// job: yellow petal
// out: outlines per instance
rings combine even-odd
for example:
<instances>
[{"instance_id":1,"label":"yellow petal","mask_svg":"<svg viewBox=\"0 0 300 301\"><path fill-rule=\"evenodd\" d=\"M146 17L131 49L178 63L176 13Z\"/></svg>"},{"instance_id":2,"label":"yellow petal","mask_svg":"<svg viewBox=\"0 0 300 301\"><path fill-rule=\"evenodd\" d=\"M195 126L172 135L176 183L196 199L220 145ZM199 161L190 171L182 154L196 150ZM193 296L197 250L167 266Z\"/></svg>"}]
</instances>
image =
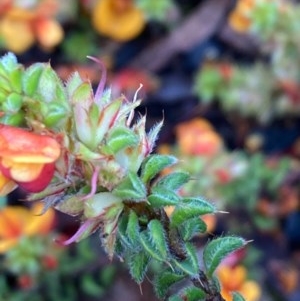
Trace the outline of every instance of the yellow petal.
<instances>
[{"instance_id":1,"label":"yellow petal","mask_svg":"<svg viewBox=\"0 0 300 301\"><path fill-rule=\"evenodd\" d=\"M139 35L144 28L146 23L142 11L133 5L126 4L121 9L120 4L116 5L115 0L99 0L93 10L92 17L92 22L94 27L99 33L107 36L118 41L127 41L132 39Z\"/></svg>"},{"instance_id":2,"label":"yellow petal","mask_svg":"<svg viewBox=\"0 0 300 301\"><path fill-rule=\"evenodd\" d=\"M50 19L41 19L36 22L35 23L35 31L38 42L40 43L42 47L47 48L52 48L59 44L63 39L64 35L64 34L63 30L61 26L57 21Z\"/></svg>"},{"instance_id":3,"label":"yellow petal","mask_svg":"<svg viewBox=\"0 0 300 301\"><path fill-rule=\"evenodd\" d=\"M237 12L234 12L230 15L229 20L229 25L235 30L242 33L248 31L251 25L251 21L247 16L241 15L241 14Z\"/></svg>"},{"instance_id":4,"label":"yellow petal","mask_svg":"<svg viewBox=\"0 0 300 301\"><path fill-rule=\"evenodd\" d=\"M0 237L3 238L17 238L22 234L24 226L26 225L29 220L30 215L28 209L20 206L8 206L0 210Z\"/></svg>"},{"instance_id":5,"label":"yellow petal","mask_svg":"<svg viewBox=\"0 0 300 301\"><path fill-rule=\"evenodd\" d=\"M7 195L17 187L17 184L13 181L7 178L0 172L0 197L5 196Z\"/></svg>"},{"instance_id":6,"label":"yellow petal","mask_svg":"<svg viewBox=\"0 0 300 301\"><path fill-rule=\"evenodd\" d=\"M243 284L246 278L247 272L245 268L246 267L241 266L231 267L224 265L219 268L218 273L219 278L222 285L226 290L231 291L238 291Z\"/></svg>"},{"instance_id":7,"label":"yellow petal","mask_svg":"<svg viewBox=\"0 0 300 301\"><path fill-rule=\"evenodd\" d=\"M30 235L47 234L52 229L55 217L55 211L51 208L47 210L44 214L40 215L43 209L43 208L42 204L38 204L34 206L33 207L30 213L30 220L25 226L23 232L26 235Z\"/></svg>"},{"instance_id":8,"label":"yellow petal","mask_svg":"<svg viewBox=\"0 0 300 301\"><path fill-rule=\"evenodd\" d=\"M30 182L38 178L44 166L44 164L24 163L16 163L11 161L11 160L5 158L1 160L1 165L5 168L9 169L11 178L15 180L17 182Z\"/></svg>"},{"instance_id":9,"label":"yellow petal","mask_svg":"<svg viewBox=\"0 0 300 301\"><path fill-rule=\"evenodd\" d=\"M254 281L250 281L250 280L245 282L239 291L244 298L248 301L258 301L261 295L261 289L259 285Z\"/></svg>"},{"instance_id":10,"label":"yellow petal","mask_svg":"<svg viewBox=\"0 0 300 301\"><path fill-rule=\"evenodd\" d=\"M34 37L30 24L27 20L23 18L19 18L19 16L11 13L12 14L7 14L3 16L0 22L0 35L4 41L5 47L10 50L16 53L21 53L29 49L34 43L35 38Z\"/></svg>"},{"instance_id":11,"label":"yellow petal","mask_svg":"<svg viewBox=\"0 0 300 301\"><path fill-rule=\"evenodd\" d=\"M14 238L9 238L11 239L0 240L0 254L2 254L8 251L12 248L18 243L18 239Z\"/></svg>"}]
</instances>

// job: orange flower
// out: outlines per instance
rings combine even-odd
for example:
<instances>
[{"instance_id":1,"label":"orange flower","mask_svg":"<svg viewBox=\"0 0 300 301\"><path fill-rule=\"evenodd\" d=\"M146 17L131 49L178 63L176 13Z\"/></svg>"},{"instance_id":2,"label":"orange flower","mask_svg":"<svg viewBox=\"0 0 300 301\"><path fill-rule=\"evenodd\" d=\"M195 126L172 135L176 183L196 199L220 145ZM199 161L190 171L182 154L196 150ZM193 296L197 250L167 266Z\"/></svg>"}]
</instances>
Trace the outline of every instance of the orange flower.
<instances>
[{"instance_id":1,"label":"orange flower","mask_svg":"<svg viewBox=\"0 0 300 301\"><path fill-rule=\"evenodd\" d=\"M212 156L216 154L222 147L222 140L218 134L213 130L209 122L205 120L197 118L190 121L185 122L181 124L176 127L176 132L177 140L180 150L183 154L190 155L205 155Z\"/></svg>"},{"instance_id":2,"label":"orange flower","mask_svg":"<svg viewBox=\"0 0 300 301\"><path fill-rule=\"evenodd\" d=\"M232 12L229 17L229 23L231 27L235 30L239 32L245 32L250 28L251 24L251 20L250 15L249 17L251 11L255 5L255 0L240 0L237 4L236 8Z\"/></svg>"},{"instance_id":3,"label":"orange flower","mask_svg":"<svg viewBox=\"0 0 300 301\"><path fill-rule=\"evenodd\" d=\"M130 40L139 35L145 26L145 19L143 14L141 10L134 5L134 1L130 0L99 0L93 10L92 19L93 25L98 32L111 38L121 42Z\"/></svg>"},{"instance_id":4,"label":"orange flower","mask_svg":"<svg viewBox=\"0 0 300 301\"><path fill-rule=\"evenodd\" d=\"M49 136L40 135L18 128L6 125L0 125L0 195L4 195L9 192L14 188L13 182L17 184L22 188L29 192L38 192L44 190L52 179L55 169L55 161L60 157L60 146L56 140Z\"/></svg>"},{"instance_id":5,"label":"orange flower","mask_svg":"<svg viewBox=\"0 0 300 301\"><path fill-rule=\"evenodd\" d=\"M42 210L42 204L36 204L30 209L24 207L18 206L8 206L0 210L0 253L6 252L18 244L18 242L22 237L27 236L44 235L50 232L52 228L54 222L55 214L54 210L50 209L44 214L42 216L38 215Z\"/></svg>"},{"instance_id":6,"label":"orange flower","mask_svg":"<svg viewBox=\"0 0 300 301\"><path fill-rule=\"evenodd\" d=\"M232 267L225 265L221 265L218 270L218 275L221 285L222 289L221 290L221 294L226 301L232 301L232 297L231 292L238 292L248 301L255 301L259 300L261 294L261 290L258 284L254 281L246 279L247 275L247 271L244 266L239 265Z\"/></svg>"},{"instance_id":7,"label":"orange flower","mask_svg":"<svg viewBox=\"0 0 300 301\"><path fill-rule=\"evenodd\" d=\"M50 17L48 12L43 12L38 6L36 10L30 10L23 8L12 6L5 10L0 20L0 35L4 42L6 48L16 53L22 53L30 48L37 41L43 48L48 49L54 47L62 41L64 34L62 28L58 22Z\"/></svg>"}]
</instances>

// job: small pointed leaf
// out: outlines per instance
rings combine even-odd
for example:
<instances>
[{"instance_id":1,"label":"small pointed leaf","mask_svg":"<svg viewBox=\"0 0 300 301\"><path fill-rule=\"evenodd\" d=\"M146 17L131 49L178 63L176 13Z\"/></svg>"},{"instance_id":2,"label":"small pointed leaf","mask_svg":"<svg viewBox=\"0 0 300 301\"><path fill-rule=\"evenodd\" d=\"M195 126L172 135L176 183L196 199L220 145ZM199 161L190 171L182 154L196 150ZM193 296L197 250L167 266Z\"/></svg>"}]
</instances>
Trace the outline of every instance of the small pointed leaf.
<instances>
[{"instance_id":1,"label":"small pointed leaf","mask_svg":"<svg viewBox=\"0 0 300 301\"><path fill-rule=\"evenodd\" d=\"M155 208L178 204L180 197L174 192L172 190L166 189L162 187L157 187L153 189L152 188L152 193L148 196L148 200L152 207L156 207Z\"/></svg>"},{"instance_id":2,"label":"small pointed leaf","mask_svg":"<svg viewBox=\"0 0 300 301\"><path fill-rule=\"evenodd\" d=\"M144 252L140 252L138 253L133 253L127 260L127 265L128 263L130 273L133 278L137 283L141 283L143 280L148 268L148 265L150 261L150 257Z\"/></svg>"},{"instance_id":3,"label":"small pointed leaf","mask_svg":"<svg viewBox=\"0 0 300 301\"><path fill-rule=\"evenodd\" d=\"M203 254L204 263L206 267L208 276L211 277L218 266L224 258L232 252L243 247L246 243L244 239L239 237L231 236L225 236L227 237L222 237L215 239L211 241L205 246Z\"/></svg>"},{"instance_id":4,"label":"small pointed leaf","mask_svg":"<svg viewBox=\"0 0 300 301\"><path fill-rule=\"evenodd\" d=\"M119 218L118 225L118 238L119 238L118 242L120 242L124 248L125 249L134 249L135 247L130 240L126 231L127 230L128 220L128 214L125 214L125 213Z\"/></svg>"},{"instance_id":5,"label":"small pointed leaf","mask_svg":"<svg viewBox=\"0 0 300 301\"><path fill-rule=\"evenodd\" d=\"M214 205L205 200L201 198L184 198L176 207L171 216L171 223L174 227L179 225L188 219L198 217L198 216L210 213L215 213L216 209Z\"/></svg>"},{"instance_id":6,"label":"small pointed leaf","mask_svg":"<svg viewBox=\"0 0 300 301\"><path fill-rule=\"evenodd\" d=\"M153 221L152 219L148 225L148 226L151 242L162 259L166 259L168 255L168 246L166 240L165 231L160 221L159 221L155 219Z\"/></svg>"},{"instance_id":7,"label":"small pointed leaf","mask_svg":"<svg viewBox=\"0 0 300 301\"><path fill-rule=\"evenodd\" d=\"M146 188L144 184L136 174L132 172L129 172L127 177L119 184L114 188L113 193L115 195L123 199L123 200L140 201L145 199L146 195Z\"/></svg>"},{"instance_id":8,"label":"small pointed leaf","mask_svg":"<svg viewBox=\"0 0 300 301\"><path fill-rule=\"evenodd\" d=\"M199 288L192 286L190 286L181 291L180 294L183 298L184 300L191 301L196 301L205 300L206 294L204 291Z\"/></svg>"},{"instance_id":9,"label":"small pointed leaf","mask_svg":"<svg viewBox=\"0 0 300 301\"><path fill-rule=\"evenodd\" d=\"M192 239L195 235L206 232L207 227L205 223L201 218L197 217L186 220L186 221L179 226L179 231L181 236L184 241L188 241Z\"/></svg>"},{"instance_id":10,"label":"small pointed leaf","mask_svg":"<svg viewBox=\"0 0 300 301\"><path fill-rule=\"evenodd\" d=\"M25 70L24 74L22 78L23 88L23 89L26 95L31 97L34 95L38 88L40 76L45 68L45 64L41 63L35 63Z\"/></svg>"},{"instance_id":11,"label":"small pointed leaf","mask_svg":"<svg viewBox=\"0 0 300 301\"><path fill-rule=\"evenodd\" d=\"M198 272L199 268L199 264L197 255L197 251L194 245L190 243L186 243L186 252L188 260L190 261L192 265L194 270Z\"/></svg>"},{"instance_id":12,"label":"small pointed leaf","mask_svg":"<svg viewBox=\"0 0 300 301\"><path fill-rule=\"evenodd\" d=\"M137 144L138 140L136 135L128 128L124 127L114 127L109 133L107 139L107 145L112 152L114 154L123 149L130 146Z\"/></svg>"},{"instance_id":13,"label":"small pointed leaf","mask_svg":"<svg viewBox=\"0 0 300 301\"><path fill-rule=\"evenodd\" d=\"M134 211L132 210L131 210L128 217L128 221L126 231L128 238L134 246L139 244L139 224L138 217Z\"/></svg>"},{"instance_id":14,"label":"small pointed leaf","mask_svg":"<svg viewBox=\"0 0 300 301\"><path fill-rule=\"evenodd\" d=\"M174 164L178 161L174 156L170 156L164 155L154 154L156 155L151 155L145 159L142 165L142 169L141 178L145 183L149 182L152 179L157 175L165 168Z\"/></svg>"},{"instance_id":15,"label":"small pointed leaf","mask_svg":"<svg viewBox=\"0 0 300 301\"><path fill-rule=\"evenodd\" d=\"M149 234L149 231L145 231L141 233L140 234L140 240L141 244L146 252L154 259L160 261L165 261L157 251L156 246L154 246L151 240L151 238Z\"/></svg>"},{"instance_id":16,"label":"small pointed leaf","mask_svg":"<svg viewBox=\"0 0 300 301\"><path fill-rule=\"evenodd\" d=\"M172 190L177 190L183 185L189 181L190 177L191 176L187 173L183 172L173 172L159 179L155 185L155 187L163 187Z\"/></svg>"},{"instance_id":17,"label":"small pointed leaf","mask_svg":"<svg viewBox=\"0 0 300 301\"><path fill-rule=\"evenodd\" d=\"M171 286L172 285L180 281L185 278L185 275L183 274L176 274L173 272L167 271L165 271L157 275L154 281L154 287L156 294L159 298L164 298L166 295Z\"/></svg>"}]
</instances>

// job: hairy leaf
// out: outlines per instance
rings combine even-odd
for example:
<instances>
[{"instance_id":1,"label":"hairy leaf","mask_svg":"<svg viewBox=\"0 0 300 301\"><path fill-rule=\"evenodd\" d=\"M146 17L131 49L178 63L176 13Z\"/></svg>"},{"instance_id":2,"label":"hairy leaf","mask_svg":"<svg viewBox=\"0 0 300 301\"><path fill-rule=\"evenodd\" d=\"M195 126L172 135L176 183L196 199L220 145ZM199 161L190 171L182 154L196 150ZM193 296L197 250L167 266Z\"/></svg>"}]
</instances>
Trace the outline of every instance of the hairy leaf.
<instances>
[{"instance_id":1,"label":"hairy leaf","mask_svg":"<svg viewBox=\"0 0 300 301\"><path fill-rule=\"evenodd\" d=\"M164 298L170 288L170 286L180 281L185 278L185 275L183 274L176 274L173 272L167 271L165 271L161 273L158 273L154 281L154 287L156 294L159 298Z\"/></svg>"},{"instance_id":2,"label":"hairy leaf","mask_svg":"<svg viewBox=\"0 0 300 301\"><path fill-rule=\"evenodd\" d=\"M174 172L162 177L155 183L155 187L161 187L172 190L177 190L183 185L189 181L190 177L191 176L187 173L183 172Z\"/></svg>"},{"instance_id":3,"label":"hairy leaf","mask_svg":"<svg viewBox=\"0 0 300 301\"><path fill-rule=\"evenodd\" d=\"M127 260L127 265L128 263L130 273L133 278L137 283L141 283L143 280L148 268L148 265L150 261L150 257L144 252L140 252L138 253L132 253Z\"/></svg>"},{"instance_id":4,"label":"hairy leaf","mask_svg":"<svg viewBox=\"0 0 300 301\"><path fill-rule=\"evenodd\" d=\"M166 240L165 232L163 227L160 221L156 220L151 220L148 226L151 242L155 248L160 257L165 260L167 258L168 254L168 246Z\"/></svg>"},{"instance_id":5,"label":"hairy leaf","mask_svg":"<svg viewBox=\"0 0 300 301\"><path fill-rule=\"evenodd\" d=\"M112 152L114 154L123 149L130 146L135 145L138 141L138 139L136 135L129 128L123 127L114 127L109 133L107 139L107 145Z\"/></svg>"},{"instance_id":6,"label":"hairy leaf","mask_svg":"<svg viewBox=\"0 0 300 301\"><path fill-rule=\"evenodd\" d=\"M156 208L161 207L172 205L176 205L179 202L180 198L176 193L171 190L163 188L164 187L157 187L153 189L152 189L151 193L148 197L148 201L150 202L151 206Z\"/></svg>"},{"instance_id":7,"label":"hairy leaf","mask_svg":"<svg viewBox=\"0 0 300 301\"><path fill-rule=\"evenodd\" d=\"M204 291L199 288L193 286L189 286L180 292L180 294L183 298L184 300L191 301L196 301L205 300L206 294Z\"/></svg>"},{"instance_id":8,"label":"hairy leaf","mask_svg":"<svg viewBox=\"0 0 300 301\"><path fill-rule=\"evenodd\" d=\"M207 228L205 222L198 217L196 217L187 220L180 225L179 227L179 231L181 236L183 240L188 241L194 237L196 235L200 233L205 233Z\"/></svg>"},{"instance_id":9,"label":"hairy leaf","mask_svg":"<svg viewBox=\"0 0 300 301\"><path fill-rule=\"evenodd\" d=\"M244 239L239 237L231 236L225 236L227 237L222 237L215 239L211 241L205 246L203 254L204 263L206 267L208 276L211 277L214 272L223 259L229 254L234 251L244 246L246 243Z\"/></svg>"},{"instance_id":10,"label":"hairy leaf","mask_svg":"<svg viewBox=\"0 0 300 301\"><path fill-rule=\"evenodd\" d=\"M131 210L128 217L128 221L126 231L128 238L134 246L135 245L139 244L139 226L138 217L134 211L132 210Z\"/></svg>"},{"instance_id":11,"label":"hairy leaf","mask_svg":"<svg viewBox=\"0 0 300 301\"><path fill-rule=\"evenodd\" d=\"M132 172L129 172L127 177L119 184L114 188L113 193L115 195L123 199L123 200L140 201L145 199L146 195L146 188L144 184L136 174Z\"/></svg>"},{"instance_id":12,"label":"hairy leaf","mask_svg":"<svg viewBox=\"0 0 300 301\"><path fill-rule=\"evenodd\" d=\"M181 224L188 219L197 217L198 216L210 213L214 213L216 210L215 206L207 201L201 198L184 198L175 208L171 216L171 223L173 226L177 226Z\"/></svg>"},{"instance_id":13,"label":"hairy leaf","mask_svg":"<svg viewBox=\"0 0 300 301\"><path fill-rule=\"evenodd\" d=\"M141 179L146 183L148 182L161 172L163 169L176 163L177 163L177 159L175 157L171 156L155 154L156 155L151 155L145 159L142 165Z\"/></svg>"}]
</instances>

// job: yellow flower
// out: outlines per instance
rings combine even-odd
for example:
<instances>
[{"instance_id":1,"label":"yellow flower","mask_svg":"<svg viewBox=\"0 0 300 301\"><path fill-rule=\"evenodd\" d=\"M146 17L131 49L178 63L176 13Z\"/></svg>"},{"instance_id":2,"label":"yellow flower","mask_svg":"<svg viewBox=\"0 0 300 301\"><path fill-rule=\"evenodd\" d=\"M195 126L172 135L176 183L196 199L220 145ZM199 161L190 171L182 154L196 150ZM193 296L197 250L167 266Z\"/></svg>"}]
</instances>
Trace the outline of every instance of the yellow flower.
<instances>
[{"instance_id":1,"label":"yellow flower","mask_svg":"<svg viewBox=\"0 0 300 301\"><path fill-rule=\"evenodd\" d=\"M135 6L132 0L99 0L93 10L92 15L92 22L94 27L99 33L121 42L130 40L136 37L141 33L145 26L145 18L142 11Z\"/></svg>"},{"instance_id":2,"label":"yellow flower","mask_svg":"<svg viewBox=\"0 0 300 301\"><path fill-rule=\"evenodd\" d=\"M237 4L236 8L232 12L229 17L229 23L231 27L235 30L239 32L245 32L249 29L251 25L251 21L250 14L251 11L255 5L256 1L254 0L240 0Z\"/></svg>"},{"instance_id":3,"label":"yellow flower","mask_svg":"<svg viewBox=\"0 0 300 301\"><path fill-rule=\"evenodd\" d=\"M24 207L18 206L8 206L0 210L0 253L5 253L18 244L19 241L22 237L40 235L44 235L50 232L54 222L55 214L54 210L50 209L44 214L41 217L40 215L42 208L41 204L37 204L30 209Z\"/></svg>"},{"instance_id":4,"label":"yellow flower","mask_svg":"<svg viewBox=\"0 0 300 301\"><path fill-rule=\"evenodd\" d=\"M55 168L55 161L60 157L60 146L54 138L44 135L40 135L18 128L6 125L0 124L0 195L4 195L15 187L13 183L17 184L22 188L29 192L38 192L44 190L50 182L54 174Z\"/></svg>"},{"instance_id":5,"label":"yellow flower","mask_svg":"<svg viewBox=\"0 0 300 301\"><path fill-rule=\"evenodd\" d=\"M0 35L4 41L5 47L10 50L16 53L22 53L32 47L35 42L39 42L40 46L46 49L53 48L62 41L64 35L62 27L56 20L52 19L46 14L41 14L39 10L29 10L24 8L14 7L9 7L2 15L0 21Z\"/></svg>"},{"instance_id":6,"label":"yellow flower","mask_svg":"<svg viewBox=\"0 0 300 301\"><path fill-rule=\"evenodd\" d=\"M241 294L247 301L258 301L261 294L261 290L259 286L256 282L251 280L247 280L247 271L245 267L239 265L232 267L225 265L221 265L218 270L218 275L221 285L221 294L223 298L227 301L232 301L232 292L237 292Z\"/></svg>"}]
</instances>

